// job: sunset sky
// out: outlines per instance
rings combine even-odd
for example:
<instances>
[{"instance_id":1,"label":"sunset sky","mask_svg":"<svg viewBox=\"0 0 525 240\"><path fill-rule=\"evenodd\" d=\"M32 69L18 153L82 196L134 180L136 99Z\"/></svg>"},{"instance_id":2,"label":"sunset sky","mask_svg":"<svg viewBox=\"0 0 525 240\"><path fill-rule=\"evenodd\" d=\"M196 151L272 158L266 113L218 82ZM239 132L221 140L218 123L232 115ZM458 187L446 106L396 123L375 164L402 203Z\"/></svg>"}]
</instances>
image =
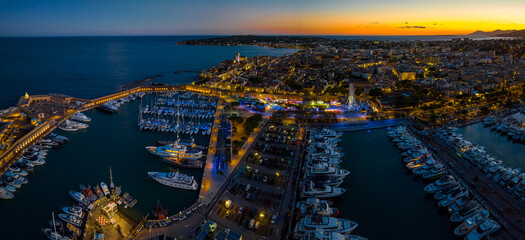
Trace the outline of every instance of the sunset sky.
<instances>
[{"instance_id":1,"label":"sunset sky","mask_svg":"<svg viewBox=\"0 0 525 240\"><path fill-rule=\"evenodd\" d=\"M221 35L244 34L363 35L432 35L465 34L478 30L489 31L500 29L525 29L525 0L520 0L393 0L364 0L360 1L348 0L317 1L305 0L273 0L259 1L217 0L213 1L191 0L64 0L29 0L11 1L0 0L0 36L59 36L100 35Z\"/></svg>"}]
</instances>

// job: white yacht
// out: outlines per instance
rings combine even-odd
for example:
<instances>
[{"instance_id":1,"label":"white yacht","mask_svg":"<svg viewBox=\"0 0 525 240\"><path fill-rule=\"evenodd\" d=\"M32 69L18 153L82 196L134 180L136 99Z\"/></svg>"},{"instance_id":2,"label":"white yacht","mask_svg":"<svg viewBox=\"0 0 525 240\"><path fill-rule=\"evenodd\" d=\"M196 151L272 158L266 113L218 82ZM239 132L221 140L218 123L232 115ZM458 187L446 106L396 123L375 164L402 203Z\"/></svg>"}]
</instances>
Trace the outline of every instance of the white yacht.
<instances>
[{"instance_id":1,"label":"white yacht","mask_svg":"<svg viewBox=\"0 0 525 240\"><path fill-rule=\"evenodd\" d=\"M500 226L496 221L491 219L487 219L476 228L477 229L468 234L465 238L465 240L478 240L496 231L500 228Z\"/></svg>"},{"instance_id":2,"label":"white yacht","mask_svg":"<svg viewBox=\"0 0 525 240\"><path fill-rule=\"evenodd\" d=\"M91 118L88 117L84 114L80 112L76 113L75 113L71 115L71 119L75 121L88 123L91 122Z\"/></svg>"},{"instance_id":3,"label":"white yacht","mask_svg":"<svg viewBox=\"0 0 525 240\"><path fill-rule=\"evenodd\" d=\"M107 184L103 182L102 181L100 185L105 196L106 195L110 195L110 192L107 185L105 185Z\"/></svg>"},{"instance_id":4,"label":"white yacht","mask_svg":"<svg viewBox=\"0 0 525 240\"><path fill-rule=\"evenodd\" d=\"M309 198L304 201L302 201L298 203L299 207L298 208L301 216L304 216L312 214L317 215L321 215L335 217L339 214L339 209L330 207L328 201L324 200L321 200L317 198Z\"/></svg>"},{"instance_id":5,"label":"white yacht","mask_svg":"<svg viewBox=\"0 0 525 240\"><path fill-rule=\"evenodd\" d=\"M435 193L440 190L447 185L455 181L455 179L454 177L450 175L445 175L447 176L443 176L433 183L432 183L428 185L424 188L424 191L428 193Z\"/></svg>"},{"instance_id":6,"label":"white yacht","mask_svg":"<svg viewBox=\"0 0 525 240\"><path fill-rule=\"evenodd\" d=\"M88 203L89 205L89 201L85 196L85 195L80 192L74 191L75 190L70 190L69 193L72 198L76 201L81 204L83 204L87 206Z\"/></svg>"},{"instance_id":7,"label":"white yacht","mask_svg":"<svg viewBox=\"0 0 525 240\"><path fill-rule=\"evenodd\" d=\"M197 190L198 186L198 184L195 180L193 176L182 174L178 172L148 172L148 175L151 177L156 181L164 185L171 187L184 189L189 190Z\"/></svg>"},{"instance_id":8,"label":"white yacht","mask_svg":"<svg viewBox=\"0 0 525 240\"><path fill-rule=\"evenodd\" d=\"M302 193L302 197L311 198L311 197L324 198L336 197L342 195L346 190L342 188L327 186L322 185L318 186L317 186L312 182L309 183L304 185L304 187Z\"/></svg>"},{"instance_id":9,"label":"white yacht","mask_svg":"<svg viewBox=\"0 0 525 240\"><path fill-rule=\"evenodd\" d=\"M307 177L311 177L321 175L337 177L337 178L342 179L346 177L346 176L350 174L350 171L343 169L338 169L330 166L326 163L321 163L313 165L310 169L307 170L306 175Z\"/></svg>"},{"instance_id":10,"label":"white yacht","mask_svg":"<svg viewBox=\"0 0 525 240\"><path fill-rule=\"evenodd\" d=\"M1 187L0 188L0 199L10 199L14 198L14 194L11 192L6 190L5 188Z\"/></svg>"},{"instance_id":11,"label":"white yacht","mask_svg":"<svg viewBox=\"0 0 525 240\"><path fill-rule=\"evenodd\" d=\"M76 206L72 206L74 207L63 207L62 209L64 213L76 216L76 217L83 218L84 214L81 207Z\"/></svg>"},{"instance_id":12,"label":"white yacht","mask_svg":"<svg viewBox=\"0 0 525 240\"><path fill-rule=\"evenodd\" d=\"M178 140L174 143L163 146L156 147L154 146L147 146L146 149L152 154L162 157L173 157L185 159L199 159L204 156L203 151L194 147L179 143L181 142Z\"/></svg>"},{"instance_id":13,"label":"white yacht","mask_svg":"<svg viewBox=\"0 0 525 240\"><path fill-rule=\"evenodd\" d=\"M349 234L359 225L352 221L344 219L340 219L332 217L322 216L321 215L313 216L310 215L300 220L295 227L295 234L299 237L304 236L311 231L320 230L338 233L345 235Z\"/></svg>"},{"instance_id":14,"label":"white yacht","mask_svg":"<svg viewBox=\"0 0 525 240\"><path fill-rule=\"evenodd\" d=\"M459 237L463 236L471 232L476 229L477 226L482 223L488 218L490 214L487 210L483 210L479 211L474 215L468 218L460 225L454 230L455 235Z\"/></svg>"},{"instance_id":15,"label":"white yacht","mask_svg":"<svg viewBox=\"0 0 525 240\"><path fill-rule=\"evenodd\" d=\"M82 223L82 220L77 217L73 215L67 214L59 214L58 217L62 220L66 222L74 225L78 227L80 227Z\"/></svg>"}]
</instances>

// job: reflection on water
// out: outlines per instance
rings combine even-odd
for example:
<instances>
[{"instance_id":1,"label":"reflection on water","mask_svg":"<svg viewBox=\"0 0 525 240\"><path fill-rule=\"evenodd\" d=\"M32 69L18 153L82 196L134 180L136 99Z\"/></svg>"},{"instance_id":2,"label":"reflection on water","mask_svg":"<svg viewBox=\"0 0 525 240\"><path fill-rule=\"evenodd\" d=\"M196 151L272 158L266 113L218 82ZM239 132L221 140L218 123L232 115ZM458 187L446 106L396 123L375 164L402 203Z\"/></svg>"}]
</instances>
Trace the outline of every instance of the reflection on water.
<instances>
[{"instance_id":1,"label":"reflection on water","mask_svg":"<svg viewBox=\"0 0 525 240\"><path fill-rule=\"evenodd\" d=\"M525 144L514 142L507 137L496 131L492 131L491 128L485 128L482 123L478 123L458 129L458 133L460 133L468 140L479 145L484 146L487 153L502 160L504 165L509 167L525 169Z\"/></svg>"}]
</instances>

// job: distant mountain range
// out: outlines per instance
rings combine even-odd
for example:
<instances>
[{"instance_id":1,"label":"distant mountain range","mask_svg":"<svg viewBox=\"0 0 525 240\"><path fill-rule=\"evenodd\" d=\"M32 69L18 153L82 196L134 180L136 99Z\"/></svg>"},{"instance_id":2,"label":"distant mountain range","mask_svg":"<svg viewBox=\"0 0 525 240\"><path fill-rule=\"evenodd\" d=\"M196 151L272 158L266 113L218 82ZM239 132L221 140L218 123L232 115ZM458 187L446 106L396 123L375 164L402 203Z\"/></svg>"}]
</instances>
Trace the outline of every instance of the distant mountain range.
<instances>
[{"instance_id":1,"label":"distant mountain range","mask_svg":"<svg viewBox=\"0 0 525 240\"><path fill-rule=\"evenodd\" d=\"M501 30L497 29L499 30L484 32L486 31L476 31L472 33L464 35L470 37L525 37L525 30Z\"/></svg>"}]
</instances>

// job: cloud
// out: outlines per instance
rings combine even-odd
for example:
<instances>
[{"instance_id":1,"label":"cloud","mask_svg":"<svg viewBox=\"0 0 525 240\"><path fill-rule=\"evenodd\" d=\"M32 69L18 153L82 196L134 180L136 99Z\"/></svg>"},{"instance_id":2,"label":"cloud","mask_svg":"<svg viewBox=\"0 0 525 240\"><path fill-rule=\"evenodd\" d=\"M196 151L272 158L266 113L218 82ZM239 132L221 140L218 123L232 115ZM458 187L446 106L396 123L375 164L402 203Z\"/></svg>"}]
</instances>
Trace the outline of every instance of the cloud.
<instances>
[{"instance_id":1,"label":"cloud","mask_svg":"<svg viewBox=\"0 0 525 240\"><path fill-rule=\"evenodd\" d=\"M373 22L370 24L379 24L381 22Z\"/></svg>"},{"instance_id":2,"label":"cloud","mask_svg":"<svg viewBox=\"0 0 525 240\"><path fill-rule=\"evenodd\" d=\"M402 29L409 28L413 28L424 29L427 27L425 26L404 26L400 27L397 28L404 28Z\"/></svg>"},{"instance_id":3,"label":"cloud","mask_svg":"<svg viewBox=\"0 0 525 240\"><path fill-rule=\"evenodd\" d=\"M410 24L407 22L405 22L405 24Z\"/></svg>"}]
</instances>

